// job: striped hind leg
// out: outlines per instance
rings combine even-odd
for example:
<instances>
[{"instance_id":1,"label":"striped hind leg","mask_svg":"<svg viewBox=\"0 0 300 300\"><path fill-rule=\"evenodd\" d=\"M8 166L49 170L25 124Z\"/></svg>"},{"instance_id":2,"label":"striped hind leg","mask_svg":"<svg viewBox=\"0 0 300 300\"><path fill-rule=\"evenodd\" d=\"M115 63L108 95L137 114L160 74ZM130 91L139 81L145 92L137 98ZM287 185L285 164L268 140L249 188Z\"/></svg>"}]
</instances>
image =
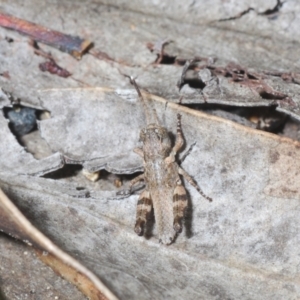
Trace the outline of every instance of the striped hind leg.
<instances>
[{"instance_id":1,"label":"striped hind leg","mask_svg":"<svg viewBox=\"0 0 300 300\"><path fill-rule=\"evenodd\" d=\"M185 215L185 213L188 203L187 194L185 189L180 179L178 179L177 184L177 185L174 190L173 197L173 208L174 222L173 227L176 232L179 233L182 231L182 221Z\"/></svg>"},{"instance_id":2,"label":"striped hind leg","mask_svg":"<svg viewBox=\"0 0 300 300\"><path fill-rule=\"evenodd\" d=\"M174 146L171 151L169 155L165 160L168 164L172 163L175 161L175 157L177 153L182 147L184 143L184 140L181 127L181 115L179 114L177 114L177 130L176 141Z\"/></svg>"},{"instance_id":3,"label":"striped hind leg","mask_svg":"<svg viewBox=\"0 0 300 300\"><path fill-rule=\"evenodd\" d=\"M145 225L151 213L152 207L153 206L149 191L145 190L140 194L139 199L137 205L136 222L134 230L138 235L143 235Z\"/></svg>"}]
</instances>

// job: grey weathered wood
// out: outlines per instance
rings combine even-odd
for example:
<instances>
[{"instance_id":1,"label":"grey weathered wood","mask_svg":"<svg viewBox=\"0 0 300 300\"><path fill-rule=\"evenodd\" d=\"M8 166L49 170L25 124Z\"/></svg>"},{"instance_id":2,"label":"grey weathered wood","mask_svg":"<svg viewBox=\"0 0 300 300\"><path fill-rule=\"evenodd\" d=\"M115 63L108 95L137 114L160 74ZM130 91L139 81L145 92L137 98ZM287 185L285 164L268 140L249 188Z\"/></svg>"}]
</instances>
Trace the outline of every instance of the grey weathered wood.
<instances>
[{"instance_id":1,"label":"grey weathered wood","mask_svg":"<svg viewBox=\"0 0 300 300\"><path fill-rule=\"evenodd\" d=\"M85 85L92 86L129 87L128 82L119 74L118 69L139 77L140 85L150 92L177 102L180 97L176 84L181 72L181 67L166 65L155 67L148 65L156 59L146 47L146 43L165 38L175 41L167 49L169 54L185 58L192 58L196 56L206 57L213 56L218 58L217 65L223 66L232 61L258 73L264 70L283 71L299 71L297 36L299 38L298 19L293 16L300 9L297 3L285 2L275 14L263 14L276 6L276 1L269 1L262 4L258 1L223 4L222 0L211 4L199 2L182 5L176 4L168 5L168 0L155 5L151 4L138 5L147 16L131 11L133 5L115 1L109 6L88 2L83 6L78 6L71 11L74 18L65 18L65 12L71 9L69 2L63 2L58 5L47 3L47 5L30 5L19 11L16 6L2 4L4 11L35 21L54 29L76 35L81 33L76 27L83 28L86 38L95 41L95 48L107 53L116 60L125 62L125 65L115 65L107 61L99 61L87 54L78 64L72 57L43 45L44 49L50 49L61 65L69 70L74 75L66 80L39 71L38 64L44 59L35 55L27 43L27 39L6 30L0 29L3 70L9 69L14 81L1 78L3 88L9 91L14 91L14 96L33 106L39 106L35 93L36 89L49 87L53 88L72 87ZM252 89L230 83L230 80L221 78L221 85L213 97L208 98L211 103L254 106L259 105L268 106L272 101L263 99ZM275 89L288 94L296 104L296 108L284 105L279 110L299 119L299 87L294 84L288 84L272 76L267 76L267 82ZM183 94L188 100L183 99L183 103L203 103L203 98L197 91L194 96ZM245 11L250 7L255 9L235 20L221 21ZM15 39L16 43L8 43L3 38L8 34ZM48 16L54 14L61 17L59 22L55 22ZM118 10L118 5L127 7L127 10ZM110 26L107 20L114 20L114 26ZM170 18L161 18L162 13ZM78 26L75 19L82 21ZM123 28L120 36L119 28Z\"/></svg>"},{"instance_id":2,"label":"grey weathered wood","mask_svg":"<svg viewBox=\"0 0 300 300\"><path fill-rule=\"evenodd\" d=\"M112 200L113 192L104 192L92 188L76 191L77 184L34 177L28 181L29 177L1 175L1 186L35 224L58 244L75 255L111 286L114 291L122 298L140 299L144 288L143 299L178 296L190 299L195 297L208 298L215 293L234 299L247 295L249 299L277 299L297 296L299 287L297 282L299 274L295 267L298 263L299 226L298 211L300 192L298 186L291 182L297 182L300 152L298 143L266 133L246 128L235 123L169 104L165 112L165 120L168 128L174 127L176 122L175 115L179 110L182 114L183 129L187 145L197 142L192 151L183 163L183 167L193 175L204 191L215 200L211 203L206 202L187 184L191 200L192 219L188 218L187 225L187 234L181 234L172 246L166 247L159 245L155 235L149 240L136 236L133 230L134 218L137 195L126 199ZM293 291L286 288L287 281Z\"/></svg>"},{"instance_id":3,"label":"grey weathered wood","mask_svg":"<svg viewBox=\"0 0 300 300\"><path fill-rule=\"evenodd\" d=\"M62 248L74 255L108 284L121 299L295 299L299 298L299 198L299 142L250 129L225 120L166 103L162 99L153 97L157 111L169 130L174 131L177 111L182 113L183 131L187 147L196 143L183 165L194 177L206 193L214 199L213 203L207 203L187 184L191 202L187 218L186 231L169 247L159 246L154 228L154 236L147 240L136 236L133 231L137 194L125 199L115 198L116 188L101 181L92 183L79 176L58 179L42 178L20 174L45 173L49 157L39 161L24 151L7 129L7 122L3 117L1 128L0 185L34 224L50 237ZM165 49L171 55L185 58L202 57L217 57L216 65L223 67L232 61L256 72L271 70L284 72L299 71L299 20L296 16L300 6L296 1L287 1L272 15L266 14L267 10L276 7L276 1L243 1L233 2L215 1L171 2L109 1L109 6L89 0L82 4L65 1L44 3L32 0L21 6L21 1L0 2L1 9L12 14L70 34L80 35L95 42L95 48L126 64L98 60L88 53L78 62L66 54L42 45L44 49L51 52L60 64L74 75L66 80L40 71L37 64L44 60L35 55L27 42L27 38L0 28L0 72L9 71L11 79L0 76L0 86L23 104L49 110L52 118L39 122L41 133L52 149L57 160L61 155L83 165L88 170L105 169L126 174L141 169L141 159L130 151L138 144L138 132L143 123L142 115L131 86L118 70L136 77L141 87L172 102L177 102L183 94L183 103L203 103L204 99L200 92L185 85L180 94L176 85L183 67L172 65L150 65L157 57L146 48L146 43L168 38L175 41ZM255 90L219 75L219 85L204 89L208 102L240 106L268 106L273 100L262 99ZM277 109L299 119L299 86L270 75L263 79L273 88L293 98L295 107L282 102ZM1 106L10 106L10 101L0 94ZM118 89L118 93L94 86ZM13 37L14 43L8 43L5 36ZM127 93L127 97L119 97L122 91ZM89 87L83 91L78 87ZM236 17L226 21L220 20Z\"/></svg>"}]
</instances>

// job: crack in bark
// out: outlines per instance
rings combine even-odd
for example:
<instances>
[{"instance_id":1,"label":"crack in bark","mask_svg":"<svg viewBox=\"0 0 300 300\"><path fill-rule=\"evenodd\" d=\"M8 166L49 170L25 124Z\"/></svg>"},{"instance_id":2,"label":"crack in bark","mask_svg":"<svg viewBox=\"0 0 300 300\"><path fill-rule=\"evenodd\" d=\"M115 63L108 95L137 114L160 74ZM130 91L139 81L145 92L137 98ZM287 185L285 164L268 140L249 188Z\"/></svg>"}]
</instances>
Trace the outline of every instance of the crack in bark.
<instances>
[{"instance_id":1,"label":"crack in bark","mask_svg":"<svg viewBox=\"0 0 300 300\"><path fill-rule=\"evenodd\" d=\"M270 9L268 9L265 11L261 13L258 13L258 15L264 15L269 16L274 14L279 13L280 10L285 2L286 1L277 0L277 3L274 8Z\"/></svg>"},{"instance_id":2,"label":"crack in bark","mask_svg":"<svg viewBox=\"0 0 300 300\"><path fill-rule=\"evenodd\" d=\"M275 14L279 13L280 10L285 2L286 1L277 0L277 1L276 5L272 8L268 9L263 12L259 13L257 10L251 7L250 7L247 9L234 16L226 18L219 19L218 21L221 22L234 20L239 19L243 16L247 14L251 11L255 11L257 15L269 16L269 17L274 15Z\"/></svg>"},{"instance_id":3,"label":"crack in bark","mask_svg":"<svg viewBox=\"0 0 300 300\"><path fill-rule=\"evenodd\" d=\"M254 10L254 9L250 7L251 8L249 8L246 10L240 13L235 16L226 18L219 19L218 21L220 22L229 21L241 18L243 16L246 14L248 14L250 11Z\"/></svg>"}]
</instances>

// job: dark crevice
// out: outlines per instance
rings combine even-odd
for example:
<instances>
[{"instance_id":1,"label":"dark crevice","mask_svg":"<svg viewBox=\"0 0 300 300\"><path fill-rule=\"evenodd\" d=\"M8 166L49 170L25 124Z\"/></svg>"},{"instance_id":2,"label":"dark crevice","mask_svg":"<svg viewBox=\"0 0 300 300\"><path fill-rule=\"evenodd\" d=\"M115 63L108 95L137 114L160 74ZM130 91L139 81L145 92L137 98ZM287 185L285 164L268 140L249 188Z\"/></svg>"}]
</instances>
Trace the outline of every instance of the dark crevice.
<instances>
[{"instance_id":1,"label":"dark crevice","mask_svg":"<svg viewBox=\"0 0 300 300\"><path fill-rule=\"evenodd\" d=\"M151 64L156 65L162 64L165 65L172 65L183 66L187 61L187 59L173 55L168 54L165 50L165 47L171 43L173 43L174 42L168 39L164 39L166 40L161 40L154 42L156 43L150 43L152 42L147 43L147 47L150 51L152 53L156 54L156 58L154 62ZM198 60L202 60L204 58L198 58Z\"/></svg>"},{"instance_id":2,"label":"dark crevice","mask_svg":"<svg viewBox=\"0 0 300 300\"><path fill-rule=\"evenodd\" d=\"M184 80L183 85L188 84L189 86L190 87L195 89L199 89L203 90L205 88L206 84L201 80L197 78L192 78L194 79L190 78L192 79L185 79L185 82Z\"/></svg>"},{"instance_id":3,"label":"dark crevice","mask_svg":"<svg viewBox=\"0 0 300 300\"><path fill-rule=\"evenodd\" d=\"M283 100L288 97L286 94L280 93L270 93L266 91L263 91L259 93L262 98L268 100Z\"/></svg>"},{"instance_id":4,"label":"dark crevice","mask_svg":"<svg viewBox=\"0 0 300 300\"><path fill-rule=\"evenodd\" d=\"M175 64L176 60L176 56L172 56L167 54L165 54L160 58L160 56L157 56L157 60L160 59L160 60L159 64L171 65Z\"/></svg>"},{"instance_id":5,"label":"dark crevice","mask_svg":"<svg viewBox=\"0 0 300 300\"><path fill-rule=\"evenodd\" d=\"M80 164L65 164L62 168L46 174L41 177L48 178L57 180L60 179L71 179L76 177L80 174L82 174L83 168L84 167ZM109 172L104 169L102 169L98 172L101 172L101 176L100 174L101 181L116 181L114 180L118 179L121 181L126 181L126 182L131 180L140 174L141 174L141 172L135 173L134 174L122 175L114 174ZM75 189L80 190L87 189L85 188L87 187L79 186ZM85 181L91 184L94 184L95 182L89 180L85 177L84 178L88 181ZM122 186L122 184L119 185Z\"/></svg>"},{"instance_id":6,"label":"dark crevice","mask_svg":"<svg viewBox=\"0 0 300 300\"><path fill-rule=\"evenodd\" d=\"M251 74L252 73L247 73L248 79L255 80L257 80L257 77L256 76Z\"/></svg>"},{"instance_id":7,"label":"dark crevice","mask_svg":"<svg viewBox=\"0 0 300 300\"><path fill-rule=\"evenodd\" d=\"M25 135L33 131L37 130L37 120L41 120L41 116L45 111L24 106L19 104L17 105L13 105L13 107L3 107L3 111L4 117L8 119L9 123L8 125L13 134L15 135L19 143L22 144L20 141L20 137Z\"/></svg>"},{"instance_id":8,"label":"dark crevice","mask_svg":"<svg viewBox=\"0 0 300 300\"><path fill-rule=\"evenodd\" d=\"M199 77L198 72L199 70L207 67L211 64L208 59L199 59L195 58L197 59L186 60L185 64L184 64L181 76L177 83L177 87L178 87L180 91L184 85L187 84L192 88L196 89L200 89L202 90L206 87L206 83Z\"/></svg>"},{"instance_id":9,"label":"dark crevice","mask_svg":"<svg viewBox=\"0 0 300 300\"><path fill-rule=\"evenodd\" d=\"M255 113L260 115L263 116L269 115L274 113L279 115L284 116L284 114L276 111L276 107L272 106L268 106L268 107L264 106L248 107L243 107L233 106L225 104L205 103L203 103L199 104L190 104L184 105L193 109L199 109L204 111L209 110L221 110L234 113L244 117L248 117Z\"/></svg>"},{"instance_id":10,"label":"dark crevice","mask_svg":"<svg viewBox=\"0 0 300 300\"><path fill-rule=\"evenodd\" d=\"M83 187L76 187L76 190L81 191L81 190L85 190L87 188Z\"/></svg>"},{"instance_id":11,"label":"dark crevice","mask_svg":"<svg viewBox=\"0 0 300 300\"><path fill-rule=\"evenodd\" d=\"M251 11L254 10L254 9L250 7L251 8L249 8L246 10L242 12L235 16L221 19L217 20L220 22L235 20L240 18L246 14L247 14Z\"/></svg>"},{"instance_id":12,"label":"dark crevice","mask_svg":"<svg viewBox=\"0 0 300 300\"><path fill-rule=\"evenodd\" d=\"M86 175L86 171L81 164L65 164L61 169L53 171L42 176L44 178L56 180L65 183L75 184L76 185L75 189L76 193L80 194L79 197L88 197L92 194L90 192L111 191L115 192L116 197L117 195L117 191L127 191L129 187L129 182L134 178L142 173L138 172L133 174L121 175L111 173L103 169L99 170L99 177L95 180L90 180ZM135 186L132 190L132 194L138 193L146 185L142 182Z\"/></svg>"},{"instance_id":13,"label":"dark crevice","mask_svg":"<svg viewBox=\"0 0 300 300\"><path fill-rule=\"evenodd\" d=\"M234 20L239 19L245 15L252 11L254 11L259 15L271 17L277 14L280 10L285 2L283 1L277 0L277 2L274 8L268 9L263 12L260 13L255 10L254 8L250 7L246 10L234 16L226 18L220 19L217 21L221 22Z\"/></svg>"},{"instance_id":14,"label":"dark crevice","mask_svg":"<svg viewBox=\"0 0 300 300\"><path fill-rule=\"evenodd\" d=\"M82 171L83 168L82 165L76 164L65 164L62 168L46 174L42 177L58 180L59 179L75 177L78 173Z\"/></svg>"},{"instance_id":15,"label":"dark crevice","mask_svg":"<svg viewBox=\"0 0 300 300\"><path fill-rule=\"evenodd\" d=\"M6 35L5 40L9 43L13 43L14 41L14 39L7 36Z\"/></svg>"},{"instance_id":16,"label":"dark crevice","mask_svg":"<svg viewBox=\"0 0 300 300\"><path fill-rule=\"evenodd\" d=\"M282 2L279 0L277 0L277 3L274 8L270 9L268 9L265 11L261 13L258 13L258 15L264 15L268 16L278 13L282 7L285 2L284 1Z\"/></svg>"},{"instance_id":17,"label":"dark crevice","mask_svg":"<svg viewBox=\"0 0 300 300\"><path fill-rule=\"evenodd\" d=\"M4 115L9 121L9 127L13 134L17 137L24 135L32 131L37 129L36 114L36 113L35 109L30 108L19 105L15 105L12 107L4 107L3 110Z\"/></svg>"},{"instance_id":18,"label":"dark crevice","mask_svg":"<svg viewBox=\"0 0 300 300\"><path fill-rule=\"evenodd\" d=\"M285 114L277 111L276 106L262 107L240 107L217 104L202 103L204 104L198 104L184 105L190 108L200 110L213 115L228 119L242 125L256 129L274 133L277 134L289 136L294 135L294 139L298 139L297 135L300 128L300 122L293 120ZM285 131L289 131L288 133Z\"/></svg>"},{"instance_id":19,"label":"dark crevice","mask_svg":"<svg viewBox=\"0 0 300 300\"><path fill-rule=\"evenodd\" d=\"M50 113L46 111L24 106L19 104L19 101L16 101L12 107L3 107L2 111L5 118L9 120L8 126L10 130L15 137L17 141L27 152L32 154L36 159L41 159L47 157L52 154L52 152L45 140L41 136L36 121L46 119L50 117Z\"/></svg>"}]
</instances>

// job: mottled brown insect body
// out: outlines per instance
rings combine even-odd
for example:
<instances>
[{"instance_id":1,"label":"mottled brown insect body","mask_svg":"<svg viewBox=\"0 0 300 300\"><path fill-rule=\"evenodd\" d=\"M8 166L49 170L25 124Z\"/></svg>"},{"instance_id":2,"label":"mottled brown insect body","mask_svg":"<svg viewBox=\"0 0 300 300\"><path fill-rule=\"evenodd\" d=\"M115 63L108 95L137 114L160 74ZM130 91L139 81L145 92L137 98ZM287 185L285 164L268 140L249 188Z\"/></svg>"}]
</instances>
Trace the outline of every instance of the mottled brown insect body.
<instances>
[{"instance_id":1,"label":"mottled brown insect body","mask_svg":"<svg viewBox=\"0 0 300 300\"><path fill-rule=\"evenodd\" d=\"M145 181L145 188L138 199L135 232L139 235L143 235L145 225L153 206L154 210L155 220L160 242L164 244L170 244L174 239L176 234L182 231L182 223L187 205L187 194L181 180L180 175L184 176L199 192L202 196L211 201L211 198L207 197L193 179L179 166L175 160L176 153L180 150L184 143L181 127L181 116L177 114L177 133L176 142L173 147L167 130L159 124L154 110L152 116L134 79L129 77L131 82L135 87L144 107L147 123L147 127L141 130L140 135L140 139L143 144L142 148L136 148L135 152L143 158L144 164L144 174L140 175L131 181L129 191L123 192L127 194L131 193L131 189L138 181Z\"/></svg>"},{"instance_id":2,"label":"mottled brown insect body","mask_svg":"<svg viewBox=\"0 0 300 300\"><path fill-rule=\"evenodd\" d=\"M178 173L178 165L174 162L167 162L166 159L169 155L171 151L171 141L167 132L166 129L155 124L147 125L149 126L141 131L141 139L143 143L144 169L144 179L146 187L145 190L149 191L150 197L153 204L156 223L160 240L165 244L169 244L174 238L176 232L173 227L174 216L173 215L173 194L178 180L180 180Z\"/></svg>"}]
</instances>

